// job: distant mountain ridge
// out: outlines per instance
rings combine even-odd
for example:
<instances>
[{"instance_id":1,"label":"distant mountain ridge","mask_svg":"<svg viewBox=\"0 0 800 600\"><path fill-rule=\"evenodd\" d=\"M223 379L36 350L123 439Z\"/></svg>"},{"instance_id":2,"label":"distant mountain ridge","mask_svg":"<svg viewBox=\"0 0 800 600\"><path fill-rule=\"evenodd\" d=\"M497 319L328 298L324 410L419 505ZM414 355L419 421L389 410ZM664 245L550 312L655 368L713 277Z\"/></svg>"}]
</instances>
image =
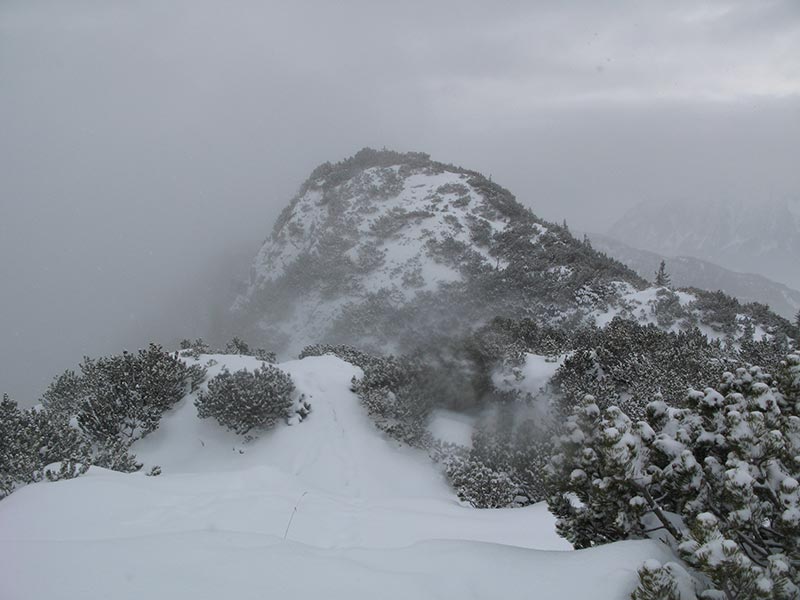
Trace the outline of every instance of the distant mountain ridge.
<instances>
[{"instance_id":1,"label":"distant mountain ridge","mask_svg":"<svg viewBox=\"0 0 800 600\"><path fill-rule=\"evenodd\" d=\"M608 230L608 235L629 245L668 256L689 256L710 261L737 272L756 273L795 288L800 288L800 200L766 201L750 205L722 202L700 202L642 203L634 207Z\"/></svg>"},{"instance_id":2,"label":"distant mountain ridge","mask_svg":"<svg viewBox=\"0 0 800 600\"><path fill-rule=\"evenodd\" d=\"M720 290L745 302L757 302L766 304L778 314L788 319L793 319L800 307L800 291L771 280L761 275L734 271L705 260L688 256L669 257L654 252L633 247L609 236L596 233L587 233L594 247L628 265L642 277L652 279L662 260L666 262L668 271L675 287L692 287L711 290Z\"/></svg>"}]
</instances>

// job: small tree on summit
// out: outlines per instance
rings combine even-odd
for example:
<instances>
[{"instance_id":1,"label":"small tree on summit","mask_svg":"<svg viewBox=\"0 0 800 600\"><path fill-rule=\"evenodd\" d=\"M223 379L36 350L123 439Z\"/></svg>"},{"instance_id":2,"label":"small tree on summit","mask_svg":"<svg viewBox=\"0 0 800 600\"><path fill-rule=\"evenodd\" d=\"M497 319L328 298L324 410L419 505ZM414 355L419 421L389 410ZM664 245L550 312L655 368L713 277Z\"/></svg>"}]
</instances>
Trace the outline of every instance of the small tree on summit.
<instances>
[{"instance_id":1,"label":"small tree on summit","mask_svg":"<svg viewBox=\"0 0 800 600\"><path fill-rule=\"evenodd\" d=\"M659 267L658 271L656 273L655 285L661 287L669 287L671 283L671 278L666 269L666 265L664 260L662 260Z\"/></svg>"}]
</instances>

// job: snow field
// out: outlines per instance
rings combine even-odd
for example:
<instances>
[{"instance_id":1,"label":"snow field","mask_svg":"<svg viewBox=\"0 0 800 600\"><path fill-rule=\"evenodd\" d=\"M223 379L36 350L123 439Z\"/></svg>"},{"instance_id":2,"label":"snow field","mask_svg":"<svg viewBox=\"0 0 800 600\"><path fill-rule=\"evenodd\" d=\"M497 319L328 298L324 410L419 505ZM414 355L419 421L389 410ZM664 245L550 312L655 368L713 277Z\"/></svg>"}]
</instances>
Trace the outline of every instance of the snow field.
<instances>
[{"instance_id":1,"label":"snow field","mask_svg":"<svg viewBox=\"0 0 800 600\"><path fill-rule=\"evenodd\" d=\"M121 474L93 467L86 476L73 480L29 485L0 503L0 596L3 600L169 598L179 599L260 598L493 598L517 594L535 598L624 598L636 584L636 570L645 558L668 559L656 542L623 542L588 551L574 551L555 533L553 519L542 504L522 509L480 510L461 505L426 455L387 440L372 425L348 386L358 369L330 355L280 364L313 406L309 418L291 427L282 425L247 444L210 420L198 420L191 394L163 418L161 427L133 449L145 465L161 464L163 475ZM209 368L209 377L222 369L256 368L260 361L247 357L215 355L216 365Z\"/></svg>"}]
</instances>

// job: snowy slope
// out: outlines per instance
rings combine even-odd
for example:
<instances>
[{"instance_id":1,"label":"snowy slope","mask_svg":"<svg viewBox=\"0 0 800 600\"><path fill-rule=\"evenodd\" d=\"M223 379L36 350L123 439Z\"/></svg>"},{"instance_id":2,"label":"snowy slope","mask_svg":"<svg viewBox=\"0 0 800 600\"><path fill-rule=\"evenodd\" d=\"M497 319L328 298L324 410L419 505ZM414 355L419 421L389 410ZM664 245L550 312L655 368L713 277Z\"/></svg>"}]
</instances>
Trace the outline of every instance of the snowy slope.
<instances>
[{"instance_id":1,"label":"snowy slope","mask_svg":"<svg viewBox=\"0 0 800 600\"><path fill-rule=\"evenodd\" d=\"M647 557L666 559L656 542L627 542L576 553L554 533L552 518L541 504L523 509L479 510L460 505L432 463L422 454L388 441L372 426L348 386L357 368L327 355L281 364L314 407L310 416L300 424L280 427L247 444L210 421L197 419L191 395L164 417L160 429L140 443L135 452L148 464L159 463L165 472L159 477L116 473L93 467L85 477L67 481L29 485L0 503L0 596L3 600L169 598L181 599L260 598L485 598L534 593L536 598L623 598L634 588L636 567ZM227 364L232 369L258 366L256 359L216 355L210 375Z\"/></svg>"}]
</instances>

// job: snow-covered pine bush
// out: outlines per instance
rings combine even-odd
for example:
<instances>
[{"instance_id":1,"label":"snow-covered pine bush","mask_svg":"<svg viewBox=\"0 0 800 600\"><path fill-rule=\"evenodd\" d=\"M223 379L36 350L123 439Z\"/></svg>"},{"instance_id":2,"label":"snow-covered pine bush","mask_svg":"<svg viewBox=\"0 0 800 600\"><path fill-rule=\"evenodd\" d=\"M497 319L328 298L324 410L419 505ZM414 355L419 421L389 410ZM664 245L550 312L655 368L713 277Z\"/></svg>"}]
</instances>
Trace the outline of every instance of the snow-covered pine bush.
<instances>
[{"instance_id":1,"label":"snow-covered pine bush","mask_svg":"<svg viewBox=\"0 0 800 600\"><path fill-rule=\"evenodd\" d=\"M675 408L658 399L647 407L646 421L634 422L615 405L602 412L590 397L568 419L564 433L558 437L549 472L549 507L558 518L557 529L579 548L620 539L644 537L656 530L666 530L681 556L708 588L705 597L729 599L740 598L798 599L800 591L796 585L800 573L800 351L788 355L773 376L756 366L725 373L717 387L690 391L683 406Z\"/></svg>"},{"instance_id":2,"label":"snow-covered pine bush","mask_svg":"<svg viewBox=\"0 0 800 600\"><path fill-rule=\"evenodd\" d=\"M656 292L657 301L653 309L658 325L663 329L669 329L676 323L688 316L687 312L680 302L680 297L674 292L664 287L660 289Z\"/></svg>"},{"instance_id":3,"label":"snow-covered pine bush","mask_svg":"<svg viewBox=\"0 0 800 600\"><path fill-rule=\"evenodd\" d=\"M629 538L643 538L648 527L642 520L648 508L643 492L650 483L649 456L641 435L644 425L635 423L615 405L602 412L592 396L586 396L583 402L567 420L563 433L556 440L554 453L548 471L548 505L557 519L557 530L578 549Z\"/></svg>"},{"instance_id":4,"label":"snow-covered pine bush","mask_svg":"<svg viewBox=\"0 0 800 600\"><path fill-rule=\"evenodd\" d=\"M381 363L381 358L360 350L352 346L341 344L314 344L305 347L297 358L302 359L311 356L322 356L328 354L335 356L365 371L372 366Z\"/></svg>"},{"instance_id":5,"label":"snow-covered pine bush","mask_svg":"<svg viewBox=\"0 0 800 600\"><path fill-rule=\"evenodd\" d=\"M160 346L152 344L147 348L138 352L91 359L86 357L80 366L80 374L68 371L55 379L43 396L42 401L45 408L37 418L54 432L64 431L72 435L75 429L69 426L75 422L82 433L82 438L92 443L91 459L83 461L122 471L138 470L139 466L129 451L132 443L156 429L163 413L174 405L189 391L193 391L205 379L205 369L198 365L186 366L178 357L163 350ZM202 340L192 343L199 348Z\"/></svg>"},{"instance_id":6,"label":"snow-covered pine bush","mask_svg":"<svg viewBox=\"0 0 800 600\"><path fill-rule=\"evenodd\" d=\"M78 409L77 420L80 427L94 442L104 443L118 439L131 443L155 430L163 413L180 400L190 388L195 387L205 374L201 367L189 369L181 360L152 343L147 349L141 350L136 354L129 353L96 359L85 358L81 366L82 396Z\"/></svg>"},{"instance_id":7,"label":"snow-covered pine bush","mask_svg":"<svg viewBox=\"0 0 800 600\"><path fill-rule=\"evenodd\" d=\"M397 440L414 445L421 445L425 442L427 417L432 407L430 392L433 386L425 383L425 375L430 373L420 362L407 357L379 356L367 353L347 345L317 344L304 348L299 357L315 356L332 354L362 369L364 375L360 378L353 378L351 389L356 393L377 427Z\"/></svg>"},{"instance_id":8,"label":"snow-covered pine bush","mask_svg":"<svg viewBox=\"0 0 800 600\"><path fill-rule=\"evenodd\" d=\"M251 355L251 351L249 345L245 341L238 337L234 337L226 344L225 351L226 354L246 355Z\"/></svg>"},{"instance_id":9,"label":"snow-covered pine bush","mask_svg":"<svg viewBox=\"0 0 800 600\"><path fill-rule=\"evenodd\" d=\"M692 578L681 565L675 562L669 562L663 565L654 559L649 559L644 562L638 571L639 584L631 595L631 600L696 600L695 586Z\"/></svg>"},{"instance_id":10,"label":"snow-covered pine bush","mask_svg":"<svg viewBox=\"0 0 800 600\"><path fill-rule=\"evenodd\" d=\"M67 370L53 381L45 392L42 397L42 403L53 417L60 417L67 421L77 414L80 403L84 395L84 383L82 377L71 370Z\"/></svg>"},{"instance_id":11,"label":"snow-covered pine bush","mask_svg":"<svg viewBox=\"0 0 800 600\"><path fill-rule=\"evenodd\" d=\"M474 459L466 448L450 449L441 451L441 463L450 484L454 489L461 500L477 508L505 508L511 506L516 498L520 495L520 489L518 485L507 473L495 470L485 463Z\"/></svg>"},{"instance_id":12,"label":"snow-covered pine bush","mask_svg":"<svg viewBox=\"0 0 800 600\"><path fill-rule=\"evenodd\" d=\"M275 352L268 351L263 348L256 348L253 354L253 356L259 360L272 364L277 363L277 356Z\"/></svg>"},{"instance_id":13,"label":"snow-covered pine bush","mask_svg":"<svg viewBox=\"0 0 800 600\"><path fill-rule=\"evenodd\" d=\"M0 499L11 493L20 482L25 482L33 471L33 458L29 450L26 438L26 422L25 413L18 408L17 404L4 393L0 406Z\"/></svg>"},{"instance_id":14,"label":"snow-covered pine bush","mask_svg":"<svg viewBox=\"0 0 800 600\"><path fill-rule=\"evenodd\" d=\"M379 239L384 239L389 237L404 227L406 222L433 216L433 213L425 211L408 211L397 206L373 221L370 227L370 234L375 236Z\"/></svg>"},{"instance_id":15,"label":"snow-covered pine bush","mask_svg":"<svg viewBox=\"0 0 800 600\"><path fill-rule=\"evenodd\" d=\"M127 473L139 471L143 465L136 461L136 456L130 451L131 443L129 440L125 440L118 438L110 438L104 442L96 445L93 454L93 464L111 470Z\"/></svg>"},{"instance_id":16,"label":"snow-covered pine bush","mask_svg":"<svg viewBox=\"0 0 800 600\"><path fill-rule=\"evenodd\" d=\"M70 478L84 473L93 462L91 443L79 429L63 419L61 415L55 415L47 409L35 408L27 411L29 423L27 436L35 459L38 463L32 480L39 481L44 475L49 480ZM61 462L59 470L44 470L46 466Z\"/></svg>"},{"instance_id":17,"label":"snow-covered pine bush","mask_svg":"<svg viewBox=\"0 0 800 600\"><path fill-rule=\"evenodd\" d=\"M708 341L698 329L678 333L666 332L652 325L644 325L617 316L606 328L583 332L576 337L574 349L553 378L553 382L560 396L556 409L566 417L585 395L593 395L600 409L615 404L633 419L643 419L646 407L655 393L661 394L667 402L673 405L681 404L690 385L705 387L714 383L724 369L727 357L721 349Z\"/></svg>"},{"instance_id":18,"label":"snow-covered pine bush","mask_svg":"<svg viewBox=\"0 0 800 600\"><path fill-rule=\"evenodd\" d=\"M280 418L289 418L293 404L292 394L295 388L290 376L272 365L264 364L259 368L253 371L242 370L231 373L226 369L208 382L208 390L199 393L195 402L199 417L206 418L213 417L222 425L238 434L247 435L253 430L263 430L272 427Z\"/></svg>"},{"instance_id":19,"label":"snow-covered pine bush","mask_svg":"<svg viewBox=\"0 0 800 600\"><path fill-rule=\"evenodd\" d=\"M434 403L434 392L429 377L433 374L425 366L411 359L388 357L372 362L364 371L364 376L360 379L354 378L352 388L366 408L377 427L395 439L414 446L424 446L427 438L427 420Z\"/></svg>"},{"instance_id":20,"label":"snow-covered pine bush","mask_svg":"<svg viewBox=\"0 0 800 600\"><path fill-rule=\"evenodd\" d=\"M182 353L193 358L198 359L201 354L206 354L210 353L210 347L201 337L194 340L185 339L181 341L180 346Z\"/></svg>"},{"instance_id":21,"label":"snow-covered pine bush","mask_svg":"<svg viewBox=\"0 0 800 600\"><path fill-rule=\"evenodd\" d=\"M53 480L74 477L85 472L91 462L90 445L80 432L62 419L51 414L45 410L32 409L22 410L5 394L0 405L0 498L5 497L21 485L45 479ZM58 469L45 470L51 463L61 463Z\"/></svg>"}]
</instances>

